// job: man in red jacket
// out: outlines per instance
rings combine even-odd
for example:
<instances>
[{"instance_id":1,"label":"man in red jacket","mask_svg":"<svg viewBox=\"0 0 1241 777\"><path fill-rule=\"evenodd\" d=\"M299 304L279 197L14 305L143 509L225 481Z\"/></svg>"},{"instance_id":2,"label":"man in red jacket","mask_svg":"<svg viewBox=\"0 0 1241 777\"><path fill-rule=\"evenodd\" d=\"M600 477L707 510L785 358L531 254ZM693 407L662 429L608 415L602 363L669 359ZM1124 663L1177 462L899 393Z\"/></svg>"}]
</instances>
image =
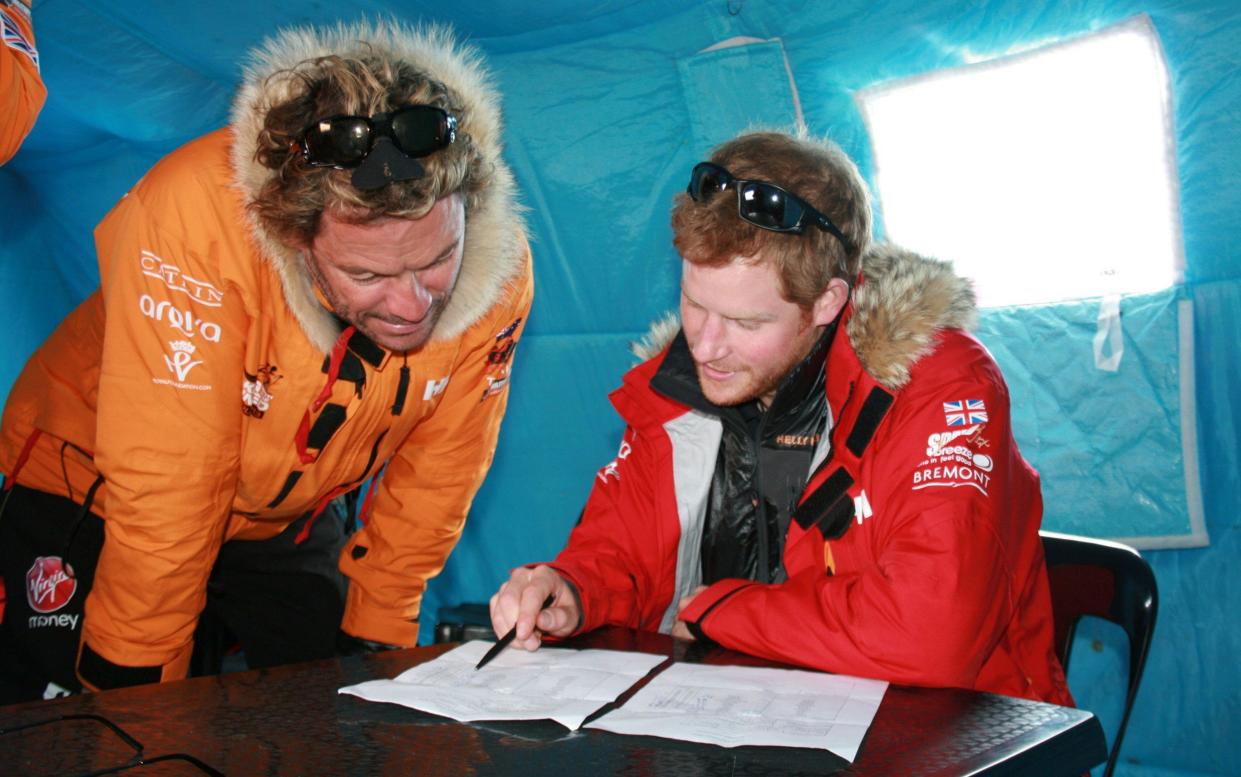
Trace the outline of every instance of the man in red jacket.
<instances>
[{"instance_id":1,"label":"man in red jacket","mask_svg":"<svg viewBox=\"0 0 1241 777\"><path fill-rule=\"evenodd\" d=\"M775 133L756 133L733 139L695 168L673 211L674 242L683 260L679 329L672 321L611 398L628 425L616 459L600 470L582 518L554 563L516 569L490 602L497 634L517 625L515 645L535 650L543 636L564 636L609 624L666 632L785 662L907 684L971 688L1061 703L1072 703L1052 646L1052 615L1039 529L1042 508L1038 476L1020 455L1010 429L1008 388L987 350L965 331L976 317L972 289L948 265L887 245L868 247L870 216L867 192L853 164L832 145Z\"/></svg>"}]
</instances>

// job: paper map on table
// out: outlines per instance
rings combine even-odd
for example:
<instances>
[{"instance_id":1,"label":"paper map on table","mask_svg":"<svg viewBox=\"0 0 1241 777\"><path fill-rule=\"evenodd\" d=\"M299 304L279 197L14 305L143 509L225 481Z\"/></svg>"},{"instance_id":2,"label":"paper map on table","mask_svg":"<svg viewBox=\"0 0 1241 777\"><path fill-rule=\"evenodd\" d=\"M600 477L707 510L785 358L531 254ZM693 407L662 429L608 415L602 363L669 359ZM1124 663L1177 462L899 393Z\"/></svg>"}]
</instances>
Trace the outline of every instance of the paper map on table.
<instances>
[{"instance_id":1,"label":"paper map on table","mask_svg":"<svg viewBox=\"0 0 1241 777\"><path fill-rule=\"evenodd\" d=\"M461 721L552 719L570 729L579 728L586 717L614 699L665 660L666 656L606 650L579 650L543 647L534 652L507 648L481 670L473 668L492 643L473 640L434 659L411 668L391 680L374 680L342 688L338 691L373 701L394 703Z\"/></svg>"},{"instance_id":2,"label":"paper map on table","mask_svg":"<svg viewBox=\"0 0 1241 777\"><path fill-rule=\"evenodd\" d=\"M586 726L623 734L648 735L731 747L743 745L790 746L826 749L852 762L888 688L888 682L799 670L676 663L662 671L622 706L591 722Z\"/></svg>"}]
</instances>

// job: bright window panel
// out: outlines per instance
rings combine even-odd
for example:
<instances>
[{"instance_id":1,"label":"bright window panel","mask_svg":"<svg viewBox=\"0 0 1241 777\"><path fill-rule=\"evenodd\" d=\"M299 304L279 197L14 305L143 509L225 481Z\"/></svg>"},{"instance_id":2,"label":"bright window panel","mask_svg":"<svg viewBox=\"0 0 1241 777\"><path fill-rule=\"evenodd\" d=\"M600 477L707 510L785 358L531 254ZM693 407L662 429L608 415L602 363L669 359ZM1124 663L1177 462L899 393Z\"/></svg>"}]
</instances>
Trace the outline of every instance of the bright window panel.
<instances>
[{"instance_id":1,"label":"bright window panel","mask_svg":"<svg viewBox=\"0 0 1241 777\"><path fill-rule=\"evenodd\" d=\"M858 95L874 147L878 193L888 238L916 251L953 262L960 274L973 278L982 306L1040 303L1120 293L1143 293L1165 288L1181 280L1183 261L1167 73L1157 35L1144 15L1097 33L1036 50L869 88Z\"/></svg>"}]
</instances>

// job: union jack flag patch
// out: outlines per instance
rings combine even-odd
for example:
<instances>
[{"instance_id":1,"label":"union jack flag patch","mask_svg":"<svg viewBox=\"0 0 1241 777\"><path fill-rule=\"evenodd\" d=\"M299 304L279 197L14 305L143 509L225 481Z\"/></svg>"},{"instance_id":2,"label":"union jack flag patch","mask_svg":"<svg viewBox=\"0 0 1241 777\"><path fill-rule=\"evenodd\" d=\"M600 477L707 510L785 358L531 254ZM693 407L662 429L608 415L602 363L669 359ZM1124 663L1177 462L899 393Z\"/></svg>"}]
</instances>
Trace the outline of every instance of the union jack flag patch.
<instances>
[{"instance_id":1,"label":"union jack flag patch","mask_svg":"<svg viewBox=\"0 0 1241 777\"><path fill-rule=\"evenodd\" d=\"M944 402L943 407L946 422L949 427L963 427L988 422L988 417L983 400L968 399L954 402Z\"/></svg>"},{"instance_id":2,"label":"union jack flag patch","mask_svg":"<svg viewBox=\"0 0 1241 777\"><path fill-rule=\"evenodd\" d=\"M38 53L34 46L27 40L20 27L4 13L0 11L0 25L3 29L2 34L3 43L7 46L26 55L38 69L39 65Z\"/></svg>"}]
</instances>

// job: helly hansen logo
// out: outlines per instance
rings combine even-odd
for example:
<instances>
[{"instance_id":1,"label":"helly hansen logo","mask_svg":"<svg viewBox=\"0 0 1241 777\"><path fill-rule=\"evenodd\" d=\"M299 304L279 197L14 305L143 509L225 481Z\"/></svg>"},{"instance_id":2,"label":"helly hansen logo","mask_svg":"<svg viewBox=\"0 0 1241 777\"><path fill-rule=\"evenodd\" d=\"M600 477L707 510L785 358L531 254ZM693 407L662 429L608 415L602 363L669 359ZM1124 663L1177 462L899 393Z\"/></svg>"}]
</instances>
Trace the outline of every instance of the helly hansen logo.
<instances>
[{"instance_id":1,"label":"helly hansen logo","mask_svg":"<svg viewBox=\"0 0 1241 777\"><path fill-rule=\"evenodd\" d=\"M777 446L788 448L811 448L817 445L821 438L821 434L808 435L782 434L776 437L775 441Z\"/></svg>"},{"instance_id":2,"label":"helly hansen logo","mask_svg":"<svg viewBox=\"0 0 1241 777\"><path fill-rule=\"evenodd\" d=\"M165 262L162 258L147 250L142 250L140 258L140 263L143 274L161 280L168 289L186 294L199 303L211 307L221 307L224 294L209 283L186 275L175 265Z\"/></svg>"},{"instance_id":3,"label":"helly hansen logo","mask_svg":"<svg viewBox=\"0 0 1241 777\"><path fill-rule=\"evenodd\" d=\"M449 377L444 377L438 380L428 380L425 385L423 397L424 401L428 401L442 393L446 388L449 381Z\"/></svg>"}]
</instances>

